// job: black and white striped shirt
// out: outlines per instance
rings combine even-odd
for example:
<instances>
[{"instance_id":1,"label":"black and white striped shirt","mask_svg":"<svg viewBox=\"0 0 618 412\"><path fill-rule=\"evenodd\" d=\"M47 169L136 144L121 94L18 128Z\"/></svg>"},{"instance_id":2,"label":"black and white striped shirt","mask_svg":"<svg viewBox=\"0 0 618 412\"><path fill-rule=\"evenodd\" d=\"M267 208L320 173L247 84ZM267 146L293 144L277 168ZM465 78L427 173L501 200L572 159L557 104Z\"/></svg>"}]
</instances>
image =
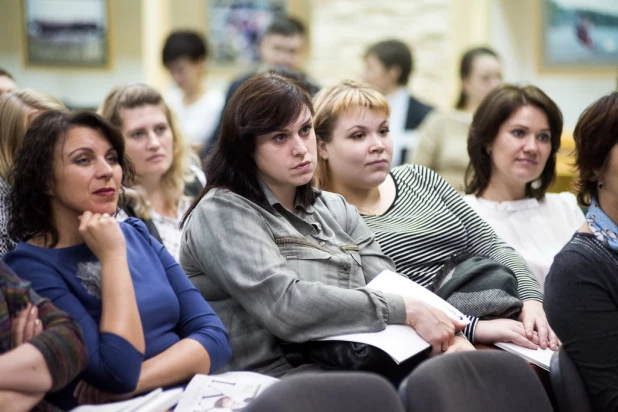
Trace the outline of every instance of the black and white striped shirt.
<instances>
[{"instance_id":1,"label":"black and white striped shirt","mask_svg":"<svg viewBox=\"0 0 618 412\"><path fill-rule=\"evenodd\" d=\"M383 252L394 261L397 271L425 287L431 287L435 277L448 259L457 254L466 253L490 258L508 267L516 274L518 281L518 292L522 300L533 299L543 301L538 282L527 266L522 257L498 237L490 226L480 218L477 214L445 180L428 168L417 165L403 165L392 170L391 175L396 185L396 196L392 206L381 216L362 216L375 234ZM476 322L467 329L466 335L472 336Z\"/></svg>"}]
</instances>

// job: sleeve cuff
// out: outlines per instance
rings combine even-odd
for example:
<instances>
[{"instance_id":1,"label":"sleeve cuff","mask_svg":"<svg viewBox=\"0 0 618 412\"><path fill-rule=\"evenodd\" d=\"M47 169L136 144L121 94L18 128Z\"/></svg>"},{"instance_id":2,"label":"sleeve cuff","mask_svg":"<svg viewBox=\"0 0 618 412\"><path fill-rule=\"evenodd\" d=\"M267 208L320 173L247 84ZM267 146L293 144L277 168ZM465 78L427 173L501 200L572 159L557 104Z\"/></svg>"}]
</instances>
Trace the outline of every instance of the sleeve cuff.
<instances>
[{"instance_id":1,"label":"sleeve cuff","mask_svg":"<svg viewBox=\"0 0 618 412\"><path fill-rule=\"evenodd\" d=\"M400 295L385 293L384 296L387 304L388 310L388 315L387 324L401 324L405 323L406 319L406 313L405 304L403 299Z\"/></svg>"},{"instance_id":2,"label":"sleeve cuff","mask_svg":"<svg viewBox=\"0 0 618 412\"><path fill-rule=\"evenodd\" d=\"M475 343L474 338L474 337L476 326L479 320L478 318L471 316L467 316L467 317L470 321L470 323L464 328L463 333L466 338L473 344Z\"/></svg>"}]
</instances>

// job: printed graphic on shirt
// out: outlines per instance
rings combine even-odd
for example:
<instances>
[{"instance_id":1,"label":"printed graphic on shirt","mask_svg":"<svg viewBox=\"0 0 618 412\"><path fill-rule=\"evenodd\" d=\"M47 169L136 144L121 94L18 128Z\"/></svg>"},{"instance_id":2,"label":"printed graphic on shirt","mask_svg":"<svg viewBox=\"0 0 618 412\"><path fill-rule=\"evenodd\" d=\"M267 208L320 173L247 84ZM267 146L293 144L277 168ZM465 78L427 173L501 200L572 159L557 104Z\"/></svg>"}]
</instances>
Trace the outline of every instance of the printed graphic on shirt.
<instances>
[{"instance_id":1,"label":"printed graphic on shirt","mask_svg":"<svg viewBox=\"0 0 618 412\"><path fill-rule=\"evenodd\" d=\"M101 266L100 262L82 262L78 264L77 273L77 278L80 279L82 285L90 295L94 296L100 300L101 298Z\"/></svg>"}]
</instances>

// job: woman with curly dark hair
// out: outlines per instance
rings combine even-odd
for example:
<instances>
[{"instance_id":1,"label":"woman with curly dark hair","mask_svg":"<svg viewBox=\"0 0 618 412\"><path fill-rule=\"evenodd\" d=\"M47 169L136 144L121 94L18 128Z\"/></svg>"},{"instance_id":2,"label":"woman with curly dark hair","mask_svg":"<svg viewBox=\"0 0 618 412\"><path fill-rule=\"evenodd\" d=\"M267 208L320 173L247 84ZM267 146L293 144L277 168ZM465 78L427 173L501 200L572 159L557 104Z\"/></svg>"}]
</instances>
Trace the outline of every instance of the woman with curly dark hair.
<instances>
[{"instance_id":1,"label":"woman with curly dark hair","mask_svg":"<svg viewBox=\"0 0 618 412\"><path fill-rule=\"evenodd\" d=\"M94 113L51 111L41 115L27 132L16 158L10 197L11 219L8 233L20 241L15 250L4 256L7 263L33 285L34 289L76 319L83 332L89 356L88 367L80 379L56 394L59 406L69 408L78 403L97 403L187 381L196 373L208 373L225 364L231 355L226 334L218 317L190 283L179 266L162 245L152 238L141 221L130 219L120 223L114 219L123 185L130 180L132 166L126 158L123 136L106 121Z\"/></svg>"}]
</instances>

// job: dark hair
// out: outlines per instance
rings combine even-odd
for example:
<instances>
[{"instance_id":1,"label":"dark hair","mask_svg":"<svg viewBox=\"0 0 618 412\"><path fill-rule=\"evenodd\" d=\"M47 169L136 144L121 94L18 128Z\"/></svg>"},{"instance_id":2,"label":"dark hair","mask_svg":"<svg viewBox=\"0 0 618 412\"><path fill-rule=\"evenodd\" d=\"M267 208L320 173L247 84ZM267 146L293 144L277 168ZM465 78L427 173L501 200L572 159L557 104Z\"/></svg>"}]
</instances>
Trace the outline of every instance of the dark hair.
<instances>
[{"instance_id":1,"label":"dark hair","mask_svg":"<svg viewBox=\"0 0 618 412\"><path fill-rule=\"evenodd\" d=\"M87 127L101 132L116 151L123 174L122 185L129 185L133 176L133 168L125 153L124 140L120 132L96 113L87 111L71 112L53 110L41 114L33 123L26 133L16 156L11 176L13 183L9 196L9 220L8 231L10 238L20 241L26 241L34 236L43 235L46 243L51 239L48 247L54 247L58 241L58 232L51 219L52 213L49 195L50 184L52 180L56 147L60 141L66 139L66 132L75 127Z\"/></svg>"},{"instance_id":2,"label":"dark hair","mask_svg":"<svg viewBox=\"0 0 618 412\"><path fill-rule=\"evenodd\" d=\"M10 79L14 81L15 80L13 76L7 71L4 68L0 67L0 76L8 77Z\"/></svg>"},{"instance_id":3,"label":"dark hair","mask_svg":"<svg viewBox=\"0 0 618 412\"><path fill-rule=\"evenodd\" d=\"M299 20L295 18L287 16L280 17L275 17L266 29L263 36L274 34L276 34L288 37L298 35L305 37L306 33L306 29L303 23Z\"/></svg>"},{"instance_id":4,"label":"dark hair","mask_svg":"<svg viewBox=\"0 0 618 412\"><path fill-rule=\"evenodd\" d=\"M491 158L487 151L487 146L495 140L503 123L507 120L519 109L524 106L529 105L536 107L546 115L550 130L551 151L540 177L541 185L532 185L530 181L526 186L526 197L542 200L547 189L555 178L556 153L560 146L563 123L562 114L556 103L537 87L531 85L525 86L520 86L509 84L503 84L492 90L482 102L475 113L468 135L467 149L470 159L465 176L466 187L465 193L480 196L485 191L491 178L492 166Z\"/></svg>"},{"instance_id":5,"label":"dark hair","mask_svg":"<svg viewBox=\"0 0 618 412\"><path fill-rule=\"evenodd\" d=\"M255 151L255 141L257 137L283 128L297 119L305 108L314 113L311 98L307 91L297 80L269 71L254 76L243 82L230 99L223 113L219 138L212 152L205 161L206 179L207 183L201 194L196 198L182 220L182 225L205 194L212 189L225 188L253 202L271 213L276 212L268 202L259 184L257 174L258 170L253 156ZM296 199L305 207L314 203L318 195L312 187L313 180L297 188Z\"/></svg>"},{"instance_id":6,"label":"dark hair","mask_svg":"<svg viewBox=\"0 0 618 412\"><path fill-rule=\"evenodd\" d=\"M379 59L383 65L390 69L393 66L398 66L401 71L400 75L396 82L400 85L406 85L413 70L414 63L410 48L404 43L398 40L386 40L377 43L369 47L366 52L364 57L366 58L370 55L373 55Z\"/></svg>"},{"instance_id":7,"label":"dark hair","mask_svg":"<svg viewBox=\"0 0 618 412\"><path fill-rule=\"evenodd\" d=\"M478 47L469 50L465 52L461 59L459 72L460 80L464 80L472 74L474 60L478 57L484 55L488 55L493 57L499 60L498 54L493 50L489 48L485 47ZM463 87L461 87L460 94L455 106L456 109L463 109L467 103L467 97L464 92Z\"/></svg>"},{"instance_id":8,"label":"dark hair","mask_svg":"<svg viewBox=\"0 0 618 412\"><path fill-rule=\"evenodd\" d=\"M202 36L197 32L186 30L179 30L171 33L166 40L162 52L162 59L164 66L168 66L174 61L181 58L187 58L194 63L207 58L208 54L208 48Z\"/></svg>"},{"instance_id":9,"label":"dark hair","mask_svg":"<svg viewBox=\"0 0 618 412\"><path fill-rule=\"evenodd\" d=\"M576 183L578 201L583 205L589 206L593 197L597 196L599 179L606 170L610 159L610 153L612 149L618 142L618 91L602 97L588 107L581 115L574 130L573 136L575 143L576 165L579 171Z\"/></svg>"}]
</instances>

